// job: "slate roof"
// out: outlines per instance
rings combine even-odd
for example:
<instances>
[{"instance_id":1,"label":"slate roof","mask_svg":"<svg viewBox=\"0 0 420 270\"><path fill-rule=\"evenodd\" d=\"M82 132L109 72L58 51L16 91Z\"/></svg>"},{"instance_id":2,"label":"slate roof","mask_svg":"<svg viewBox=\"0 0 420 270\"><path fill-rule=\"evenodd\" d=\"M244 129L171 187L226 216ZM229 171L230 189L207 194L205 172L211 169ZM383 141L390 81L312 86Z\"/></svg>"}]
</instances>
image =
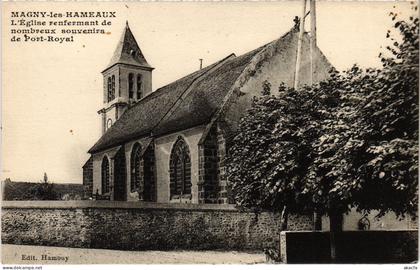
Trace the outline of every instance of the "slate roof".
<instances>
[{"instance_id":1,"label":"slate roof","mask_svg":"<svg viewBox=\"0 0 420 270\"><path fill-rule=\"evenodd\" d=\"M239 76L252 59L264 46L241 56L232 58L222 64L204 75L193 87L180 103L176 105L173 111L160 121L160 122L153 132L154 135L161 135L189 128L210 122L212 116L220 107L223 103L223 100Z\"/></svg>"},{"instance_id":2,"label":"slate roof","mask_svg":"<svg viewBox=\"0 0 420 270\"><path fill-rule=\"evenodd\" d=\"M127 23L123 33L118 43L110 62L107 67L104 71L116 64L120 63L144 67L147 68L152 68L147 62L142 52Z\"/></svg>"},{"instance_id":3,"label":"slate roof","mask_svg":"<svg viewBox=\"0 0 420 270\"><path fill-rule=\"evenodd\" d=\"M153 135L154 136L162 135L209 123L213 115L221 106L225 97L235 82L256 55L269 45L281 41L287 34L282 37L259 48L238 57L233 54L209 66L184 77L174 82L160 88L142 99L132 107L128 109L102 137L97 142L88 152L95 153L131 140Z\"/></svg>"}]
</instances>

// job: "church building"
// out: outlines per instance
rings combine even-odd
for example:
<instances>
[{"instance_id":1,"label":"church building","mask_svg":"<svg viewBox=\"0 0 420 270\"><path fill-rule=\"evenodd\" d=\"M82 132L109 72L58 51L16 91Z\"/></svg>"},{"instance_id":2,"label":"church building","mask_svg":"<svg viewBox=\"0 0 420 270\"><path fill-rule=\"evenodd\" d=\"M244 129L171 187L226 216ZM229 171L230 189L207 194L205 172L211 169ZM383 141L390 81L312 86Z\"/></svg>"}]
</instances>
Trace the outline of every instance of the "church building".
<instances>
[{"instance_id":1,"label":"church building","mask_svg":"<svg viewBox=\"0 0 420 270\"><path fill-rule=\"evenodd\" d=\"M97 112L101 115L102 127L102 136L88 151L91 156L83 167L83 183L90 187L90 192L111 200L124 201L146 201L164 203L229 203L229 190L226 177L225 158L241 117L250 105L253 97L260 95L264 82L269 82L273 88L273 93L282 82L291 87L294 81L299 31L297 26L273 41L240 56L231 53L219 61L198 70L156 90L152 89L152 73L154 69L147 61L127 23L109 64L103 71L103 107ZM302 40L301 61L299 76L299 85L310 84L311 80L315 83L327 78L331 66L329 62L317 47L312 52L312 61L310 55L309 34L305 33Z\"/></svg>"}]
</instances>

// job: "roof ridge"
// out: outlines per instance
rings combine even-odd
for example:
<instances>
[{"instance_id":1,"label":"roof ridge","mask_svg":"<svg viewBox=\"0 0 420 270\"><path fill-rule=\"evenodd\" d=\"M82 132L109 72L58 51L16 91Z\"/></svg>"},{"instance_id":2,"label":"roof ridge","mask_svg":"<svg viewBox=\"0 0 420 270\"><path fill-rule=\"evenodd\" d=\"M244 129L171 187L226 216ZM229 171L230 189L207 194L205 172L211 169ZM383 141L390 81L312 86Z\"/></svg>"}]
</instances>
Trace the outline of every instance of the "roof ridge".
<instances>
[{"instance_id":1,"label":"roof ridge","mask_svg":"<svg viewBox=\"0 0 420 270\"><path fill-rule=\"evenodd\" d=\"M238 58L247 54L254 51L259 50L251 59L245 67L228 92L225 96L219 109L216 111L214 113L206 127L200 139L198 144L202 144L207 136L212 126L223 113L225 109L226 105L231 98L234 91L234 89L238 88L237 84L240 83L243 85L246 82L240 82L244 80L244 73L249 73L249 69L252 63L255 67L256 65L254 59L256 59L265 51L266 51L268 46L272 44L276 43L285 38L286 36L295 31L293 27L292 29L288 31L284 34L278 38L270 42L263 45L256 49L243 54L237 57ZM262 61L260 59L258 62Z\"/></svg>"},{"instance_id":2,"label":"roof ridge","mask_svg":"<svg viewBox=\"0 0 420 270\"><path fill-rule=\"evenodd\" d=\"M227 60L233 56L236 56L233 52L226 57L220 60L209 66L208 67L215 65L206 71L201 74L197 77L192 80L192 81L186 88L182 93L177 99L173 105L168 110L163 116L157 123L157 124L152 127L151 131L153 134L153 130L157 127L158 127L161 122L165 119L168 114L179 106L179 102L184 95L191 87L195 82L206 74L213 70L217 67L222 63L223 63Z\"/></svg>"},{"instance_id":3,"label":"roof ridge","mask_svg":"<svg viewBox=\"0 0 420 270\"><path fill-rule=\"evenodd\" d=\"M227 56L209 65L208 66L198 70L192 72L178 79L159 88L152 92L153 93L154 93L167 86L171 84L181 80L191 75L192 75L212 66L212 65L216 65L221 62L222 62L228 58L232 56L237 56L233 53L232 53ZM203 72L206 73L207 71Z\"/></svg>"},{"instance_id":4,"label":"roof ridge","mask_svg":"<svg viewBox=\"0 0 420 270\"><path fill-rule=\"evenodd\" d=\"M161 92L166 89L164 88L179 81L184 79L189 76L193 75L195 73L200 72L200 70L197 70L184 76L180 78L165 85L160 87L154 91L153 91L141 99L130 107L127 111L132 109L142 103L151 98L157 97L158 94L162 94L165 92ZM210 66L214 65L218 65L220 63L224 62L224 61L232 56L237 56L233 53L232 53L218 61L215 62L204 68L202 69L205 69L211 67L211 68L193 80L193 82L198 78L205 74L209 71L215 68ZM188 89L192 83L186 88ZM183 95L182 93L181 96Z\"/></svg>"}]
</instances>

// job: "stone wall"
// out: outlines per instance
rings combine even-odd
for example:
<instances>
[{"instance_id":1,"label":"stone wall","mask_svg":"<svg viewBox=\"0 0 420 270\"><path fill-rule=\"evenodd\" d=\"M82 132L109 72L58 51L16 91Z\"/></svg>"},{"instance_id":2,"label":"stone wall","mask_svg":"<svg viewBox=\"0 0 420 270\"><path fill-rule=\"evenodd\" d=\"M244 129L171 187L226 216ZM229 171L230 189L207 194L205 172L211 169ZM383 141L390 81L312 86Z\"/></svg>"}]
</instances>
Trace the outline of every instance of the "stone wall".
<instances>
[{"instance_id":1,"label":"stone wall","mask_svg":"<svg viewBox=\"0 0 420 270\"><path fill-rule=\"evenodd\" d=\"M82 201L48 202L50 201L22 202L3 202L2 209L2 243L17 244L96 248L131 250L171 250L175 249L196 250L260 250L267 247L278 247L279 241L280 215L266 212L258 214L251 212L240 212L231 205L185 204L161 204L142 202ZM313 224L310 216L291 216L289 220L289 230L309 230Z\"/></svg>"},{"instance_id":2,"label":"stone wall","mask_svg":"<svg viewBox=\"0 0 420 270\"><path fill-rule=\"evenodd\" d=\"M199 180L198 184L199 194L199 203L209 203L228 204L228 186L226 176L226 168L225 164L226 154L226 142L222 131L218 124L215 124L206 135L205 139L202 144L199 144Z\"/></svg>"},{"instance_id":3,"label":"stone wall","mask_svg":"<svg viewBox=\"0 0 420 270\"><path fill-rule=\"evenodd\" d=\"M92 197L93 193L93 161L92 157L90 157L83 166L83 179L84 193L84 197L87 198Z\"/></svg>"},{"instance_id":4,"label":"stone wall","mask_svg":"<svg viewBox=\"0 0 420 270\"><path fill-rule=\"evenodd\" d=\"M199 196L199 203L217 203L218 195L218 149L217 140L216 127L212 127L209 131L203 143L199 145L199 180L198 184Z\"/></svg>"}]
</instances>

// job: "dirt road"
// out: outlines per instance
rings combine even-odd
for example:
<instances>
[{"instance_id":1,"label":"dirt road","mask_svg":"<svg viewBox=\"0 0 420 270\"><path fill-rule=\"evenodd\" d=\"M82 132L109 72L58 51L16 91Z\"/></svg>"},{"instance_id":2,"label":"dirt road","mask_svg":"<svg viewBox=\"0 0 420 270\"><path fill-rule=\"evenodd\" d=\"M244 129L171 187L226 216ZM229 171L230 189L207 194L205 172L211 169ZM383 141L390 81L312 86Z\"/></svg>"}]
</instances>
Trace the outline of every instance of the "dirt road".
<instances>
[{"instance_id":1,"label":"dirt road","mask_svg":"<svg viewBox=\"0 0 420 270\"><path fill-rule=\"evenodd\" d=\"M116 250L94 249L70 248L21 245L11 245L3 244L2 251L2 264L104 264L248 264L265 263L265 255L262 253L252 253L229 251L124 251Z\"/></svg>"}]
</instances>

